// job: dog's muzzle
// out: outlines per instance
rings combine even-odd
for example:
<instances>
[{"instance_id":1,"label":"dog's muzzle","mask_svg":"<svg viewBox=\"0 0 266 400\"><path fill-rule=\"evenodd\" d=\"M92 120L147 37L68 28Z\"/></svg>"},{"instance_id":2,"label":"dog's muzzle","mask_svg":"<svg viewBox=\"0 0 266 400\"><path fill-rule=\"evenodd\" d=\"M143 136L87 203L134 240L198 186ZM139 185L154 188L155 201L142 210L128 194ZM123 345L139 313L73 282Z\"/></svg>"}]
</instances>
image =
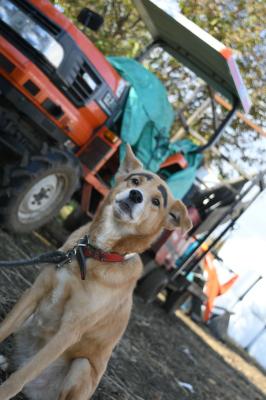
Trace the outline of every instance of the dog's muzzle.
<instances>
[{"instance_id":1,"label":"dog's muzzle","mask_svg":"<svg viewBox=\"0 0 266 400\"><path fill-rule=\"evenodd\" d=\"M138 217L141 213L143 209L144 204L144 200L143 193L139 190L134 189L130 189L120 193L116 196L115 202L116 206L116 213L118 217L122 217L124 216L129 217L130 220L134 220L138 218Z\"/></svg>"}]
</instances>

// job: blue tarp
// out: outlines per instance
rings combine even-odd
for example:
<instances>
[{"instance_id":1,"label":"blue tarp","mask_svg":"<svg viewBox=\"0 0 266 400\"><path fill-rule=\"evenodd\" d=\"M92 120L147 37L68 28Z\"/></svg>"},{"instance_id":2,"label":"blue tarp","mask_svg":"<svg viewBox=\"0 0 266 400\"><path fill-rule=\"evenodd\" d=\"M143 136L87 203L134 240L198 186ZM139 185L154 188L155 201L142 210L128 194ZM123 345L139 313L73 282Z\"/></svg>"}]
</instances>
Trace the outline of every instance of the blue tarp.
<instances>
[{"instance_id":1,"label":"blue tarp","mask_svg":"<svg viewBox=\"0 0 266 400\"><path fill-rule=\"evenodd\" d=\"M170 143L169 138L170 130L174 120L174 112L170 103L169 103L166 90L158 78L135 60L124 57L108 57L109 60L122 77L132 85L129 94L124 110L120 135L123 143L129 143L132 147L135 154L143 163L146 168L154 172L158 172L161 163L170 155L182 151L189 164L189 167L168 177L167 182L173 194L177 198L182 198L187 192L194 181L195 177L196 171L202 159L201 155L190 153L191 150L196 147L191 141L187 140ZM123 159L124 152L124 148L122 145L120 155Z\"/></svg>"}]
</instances>

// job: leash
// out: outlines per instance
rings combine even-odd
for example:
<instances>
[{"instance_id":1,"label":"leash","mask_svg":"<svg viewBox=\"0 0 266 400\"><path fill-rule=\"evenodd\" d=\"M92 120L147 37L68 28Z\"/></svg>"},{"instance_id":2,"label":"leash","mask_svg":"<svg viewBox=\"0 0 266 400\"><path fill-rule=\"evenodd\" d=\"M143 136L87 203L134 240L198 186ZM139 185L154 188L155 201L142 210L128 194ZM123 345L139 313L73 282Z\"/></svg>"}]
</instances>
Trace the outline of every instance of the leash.
<instances>
[{"instance_id":1,"label":"leash","mask_svg":"<svg viewBox=\"0 0 266 400\"><path fill-rule=\"evenodd\" d=\"M56 264L56 268L59 269L72 262L73 258L77 259L79 265L81 277L82 280L85 280L86 276L86 258L92 258L102 262L120 262L124 261L132 255L121 255L117 253L105 252L100 249L96 248L89 243L89 236L85 235L70 251L64 252L59 250L45 253L39 256L34 257L30 259L24 259L13 261L0 261L0 267L7 267L28 266L38 264Z\"/></svg>"},{"instance_id":2,"label":"leash","mask_svg":"<svg viewBox=\"0 0 266 400\"><path fill-rule=\"evenodd\" d=\"M30 259L21 259L14 261L0 261L0 267L13 267L24 266L28 266L36 264L50 263L59 264L65 261L66 259L66 253L59 251L55 251L51 252L48 252L43 254L39 256L34 257Z\"/></svg>"}]
</instances>

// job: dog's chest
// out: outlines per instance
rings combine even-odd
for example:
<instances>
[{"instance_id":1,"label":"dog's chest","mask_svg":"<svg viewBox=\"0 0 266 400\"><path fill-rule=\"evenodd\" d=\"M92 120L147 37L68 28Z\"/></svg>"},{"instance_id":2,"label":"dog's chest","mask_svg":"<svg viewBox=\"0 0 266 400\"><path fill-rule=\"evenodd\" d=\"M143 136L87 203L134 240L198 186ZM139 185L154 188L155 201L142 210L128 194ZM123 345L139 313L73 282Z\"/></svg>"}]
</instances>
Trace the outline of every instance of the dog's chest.
<instances>
[{"instance_id":1,"label":"dog's chest","mask_svg":"<svg viewBox=\"0 0 266 400\"><path fill-rule=\"evenodd\" d=\"M58 271L57 276L58 280L57 284L53 290L51 296L51 305L55 305L59 302L60 302L63 297L64 297L66 286L70 282L71 278L70 274L69 273L66 269L61 269L63 270Z\"/></svg>"},{"instance_id":2,"label":"dog's chest","mask_svg":"<svg viewBox=\"0 0 266 400\"><path fill-rule=\"evenodd\" d=\"M43 298L38 307L35 311L25 322L23 326L23 330L25 329L34 336L44 337L48 335L49 336L58 330L63 312L64 312L64 305L66 300L67 288L69 284L71 277L68 271L63 269L57 272L57 282L53 289Z\"/></svg>"}]
</instances>

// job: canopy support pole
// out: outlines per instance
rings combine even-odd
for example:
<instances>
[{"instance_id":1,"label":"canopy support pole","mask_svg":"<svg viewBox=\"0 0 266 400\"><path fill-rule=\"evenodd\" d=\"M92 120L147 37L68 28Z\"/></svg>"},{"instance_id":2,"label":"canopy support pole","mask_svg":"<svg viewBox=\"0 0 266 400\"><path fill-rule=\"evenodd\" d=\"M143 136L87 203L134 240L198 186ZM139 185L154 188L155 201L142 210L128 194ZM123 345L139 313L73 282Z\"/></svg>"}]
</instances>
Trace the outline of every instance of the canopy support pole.
<instances>
[{"instance_id":1,"label":"canopy support pole","mask_svg":"<svg viewBox=\"0 0 266 400\"><path fill-rule=\"evenodd\" d=\"M154 41L147 45L141 53L135 57L135 60L141 63L142 63L145 58L147 58L155 47L160 47L161 45L161 41L157 40Z\"/></svg>"},{"instance_id":2,"label":"canopy support pole","mask_svg":"<svg viewBox=\"0 0 266 400\"><path fill-rule=\"evenodd\" d=\"M202 146L200 146L196 149L191 151L193 153L199 153L203 152L213 146L220 138L225 128L229 125L235 114L238 106L238 101L235 101L233 106L225 118L218 127L214 133L206 144Z\"/></svg>"}]
</instances>

